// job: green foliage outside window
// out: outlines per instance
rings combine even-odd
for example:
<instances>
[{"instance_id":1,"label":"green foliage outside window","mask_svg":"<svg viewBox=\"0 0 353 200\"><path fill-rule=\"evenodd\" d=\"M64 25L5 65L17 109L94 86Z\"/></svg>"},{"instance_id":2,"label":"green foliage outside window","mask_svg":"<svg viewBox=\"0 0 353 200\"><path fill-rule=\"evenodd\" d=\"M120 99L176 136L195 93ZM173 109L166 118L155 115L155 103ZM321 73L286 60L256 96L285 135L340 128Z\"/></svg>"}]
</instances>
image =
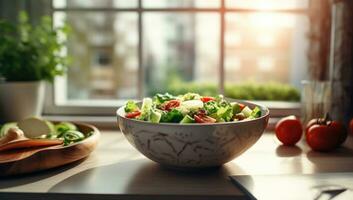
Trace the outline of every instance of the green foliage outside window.
<instances>
[{"instance_id":1,"label":"green foliage outside window","mask_svg":"<svg viewBox=\"0 0 353 200\"><path fill-rule=\"evenodd\" d=\"M237 99L256 100L281 101L287 101L296 102L300 100L300 92L294 87L287 84L280 83L274 82L262 83L250 82L251 81L237 84L225 84L225 96L231 98ZM206 83L186 82L176 79L167 83L165 88L156 89L149 91L150 95L154 94L158 92L168 92L175 95L182 94L189 92L194 92L199 93L203 95L218 95L218 86L215 84Z\"/></svg>"}]
</instances>

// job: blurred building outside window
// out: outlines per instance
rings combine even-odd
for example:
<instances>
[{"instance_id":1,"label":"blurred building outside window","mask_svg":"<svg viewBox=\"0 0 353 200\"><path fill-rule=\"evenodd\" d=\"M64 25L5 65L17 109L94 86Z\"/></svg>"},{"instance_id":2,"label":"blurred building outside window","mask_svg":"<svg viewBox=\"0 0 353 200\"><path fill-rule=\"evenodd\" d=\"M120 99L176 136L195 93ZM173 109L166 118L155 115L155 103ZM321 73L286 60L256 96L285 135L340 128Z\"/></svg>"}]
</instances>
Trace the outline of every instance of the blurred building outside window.
<instances>
[{"instance_id":1,"label":"blurred building outside window","mask_svg":"<svg viewBox=\"0 0 353 200\"><path fill-rule=\"evenodd\" d=\"M307 70L307 54L308 42L306 36L309 27L306 12L308 0L128 0L53 0L53 12L54 26L59 26L66 22L73 29L67 39L68 46L63 52L73 59L66 77L56 81L54 95L56 104L63 105L78 102L89 101L88 105L100 106L104 101L116 106L116 100L139 99L144 96L150 96L157 92L181 93L187 91L193 91L213 95L223 89L226 96L260 100L277 100L294 102L299 101L300 81L306 78Z\"/></svg>"}]
</instances>

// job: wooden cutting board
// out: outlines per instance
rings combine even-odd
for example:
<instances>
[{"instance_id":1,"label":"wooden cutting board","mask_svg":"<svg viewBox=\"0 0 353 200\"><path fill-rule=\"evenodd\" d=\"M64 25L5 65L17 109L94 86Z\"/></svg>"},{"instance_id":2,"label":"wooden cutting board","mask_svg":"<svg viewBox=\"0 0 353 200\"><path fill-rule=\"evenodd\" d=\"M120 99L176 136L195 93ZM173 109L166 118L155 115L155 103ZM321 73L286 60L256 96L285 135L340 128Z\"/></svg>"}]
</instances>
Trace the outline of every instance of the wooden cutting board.
<instances>
[{"instance_id":1,"label":"wooden cutting board","mask_svg":"<svg viewBox=\"0 0 353 200\"><path fill-rule=\"evenodd\" d=\"M82 141L66 146L61 145L63 144L46 147L41 147L18 149L0 152L0 176L7 176L16 175L40 171L64 165L82 159L86 157L96 148L100 135L100 134L97 128L91 125L80 123L75 123L81 133L86 134L92 133L92 135Z\"/></svg>"}]
</instances>

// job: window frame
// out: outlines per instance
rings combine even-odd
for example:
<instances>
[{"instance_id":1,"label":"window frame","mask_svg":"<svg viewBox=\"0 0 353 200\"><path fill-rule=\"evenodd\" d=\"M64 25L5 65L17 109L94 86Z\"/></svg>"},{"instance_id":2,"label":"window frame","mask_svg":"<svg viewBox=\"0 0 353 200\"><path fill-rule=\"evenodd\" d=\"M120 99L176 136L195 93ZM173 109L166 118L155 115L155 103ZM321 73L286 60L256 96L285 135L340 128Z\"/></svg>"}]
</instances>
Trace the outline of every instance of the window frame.
<instances>
[{"instance_id":1,"label":"window frame","mask_svg":"<svg viewBox=\"0 0 353 200\"><path fill-rule=\"evenodd\" d=\"M146 13L168 12L181 13L218 13L220 16L219 60L218 79L218 87L219 93L224 94L225 76L225 62L225 45L226 23L225 17L227 13L251 13L255 12L270 13L280 13L302 15L308 15L308 9L304 9L300 8L296 9L269 9L263 10L259 9L237 8L230 8L226 6L226 0L220 0L220 6L213 8L176 8L172 7L164 8L143 8L142 0L137 1L137 7L133 8L54 8L52 0L51 3L51 14L54 15L54 12L85 12L89 11L96 12L132 12L138 14L138 20L137 24L138 36L138 99L142 99L144 94L143 79L144 75L143 50L143 35L144 31L143 26L143 14ZM71 115L110 116L115 115L115 111L118 107L122 106L125 100L108 101L101 101L101 104L97 105L98 100L87 100L77 101L74 103L60 105L55 102L55 83L57 80L52 84L47 84L46 89L47 94L46 95L43 114L46 115ZM260 103L261 103L270 108L272 117L278 117L290 114L300 115L300 103L296 102L284 102L262 101L254 101ZM94 101L97 103L87 103L90 101ZM55 79L63 79L59 77Z\"/></svg>"}]
</instances>

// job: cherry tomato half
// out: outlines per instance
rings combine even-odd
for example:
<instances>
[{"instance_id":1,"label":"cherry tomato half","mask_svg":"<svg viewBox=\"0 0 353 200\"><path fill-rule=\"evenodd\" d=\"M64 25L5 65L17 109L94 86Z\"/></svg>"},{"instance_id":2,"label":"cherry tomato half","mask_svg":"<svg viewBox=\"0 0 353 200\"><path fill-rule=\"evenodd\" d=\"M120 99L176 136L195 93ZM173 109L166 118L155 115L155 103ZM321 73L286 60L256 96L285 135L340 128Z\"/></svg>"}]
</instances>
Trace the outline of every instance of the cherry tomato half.
<instances>
[{"instance_id":1,"label":"cherry tomato half","mask_svg":"<svg viewBox=\"0 0 353 200\"><path fill-rule=\"evenodd\" d=\"M200 123L215 123L216 121L217 120L209 116L203 115L194 115L195 122Z\"/></svg>"},{"instance_id":2,"label":"cherry tomato half","mask_svg":"<svg viewBox=\"0 0 353 200\"><path fill-rule=\"evenodd\" d=\"M239 106L241 111L245 108L245 105L240 103L238 103Z\"/></svg>"},{"instance_id":3,"label":"cherry tomato half","mask_svg":"<svg viewBox=\"0 0 353 200\"><path fill-rule=\"evenodd\" d=\"M125 116L125 117L130 118L135 118L141 115L141 112L139 111L132 111L134 112L127 113Z\"/></svg>"},{"instance_id":4,"label":"cherry tomato half","mask_svg":"<svg viewBox=\"0 0 353 200\"><path fill-rule=\"evenodd\" d=\"M169 100L171 101L166 102L162 108L161 108L162 110L171 111L172 109L177 107L180 106L180 102L177 100Z\"/></svg>"},{"instance_id":5,"label":"cherry tomato half","mask_svg":"<svg viewBox=\"0 0 353 200\"><path fill-rule=\"evenodd\" d=\"M203 103L205 103L209 101L213 101L216 99L213 97L205 96L200 99Z\"/></svg>"},{"instance_id":6,"label":"cherry tomato half","mask_svg":"<svg viewBox=\"0 0 353 200\"><path fill-rule=\"evenodd\" d=\"M313 150L318 151L330 151L338 147L345 141L347 136L347 132L343 124L337 121L317 120L317 123L309 127L307 132L306 133L306 140L308 144Z\"/></svg>"},{"instance_id":7,"label":"cherry tomato half","mask_svg":"<svg viewBox=\"0 0 353 200\"><path fill-rule=\"evenodd\" d=\"M301 137L303 132L301 122L294 116L290 116L283 118L277 122L275 129L275 132L278 139L285 145L290 146L294 145L299 141Z\"/></svg>"}]
</instances>

